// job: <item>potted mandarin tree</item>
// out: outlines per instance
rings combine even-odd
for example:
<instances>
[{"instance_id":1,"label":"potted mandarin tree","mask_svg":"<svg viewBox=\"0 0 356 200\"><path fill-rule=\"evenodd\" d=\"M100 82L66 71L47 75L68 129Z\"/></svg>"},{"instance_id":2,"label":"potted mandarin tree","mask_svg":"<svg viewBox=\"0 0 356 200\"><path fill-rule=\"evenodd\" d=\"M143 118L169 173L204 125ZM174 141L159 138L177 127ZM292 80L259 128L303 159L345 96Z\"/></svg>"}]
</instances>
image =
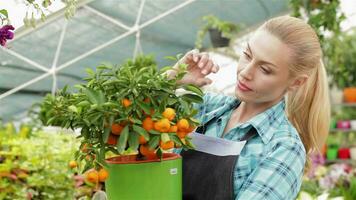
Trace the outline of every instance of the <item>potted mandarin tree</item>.
<instances>
[{"instance_id":1,"label":"potted mandarin tree","mask_svg":"<svg viewBox=\"0 0 356 200\"><path fill-rule=\"evenodd\" d=\"M134 60L129 60L123 64L114 66L107 64L103 64L97 67L96 71L87 70L89 76L85 79L86 83L74 86L79 90L74 93L67 92L66 87L55 96L48 95L42 104L41 117L46 125L52 125L75 129L79 128L82 142L76 157L86 163L82 170L86 171L88 181L95 183L105 180L105 188L109 199L158 199L163 196L167 199L180 199L182 194L181 181L182 170L180 156L171 152L174 147L193 148L189 135L199 123L193 116L198 112L193 107L193 103L201 103L203 93L197 86L176 84L186 73L186 65L180 64L177 77L170 79L166 73L170 66L159 69L152 56L141 56ZM97 174L103 169L107 172L108 178L103 180L98 180ZM186 91L178 95L175 91L182 88Z\"/></svg>"}]
</instances>

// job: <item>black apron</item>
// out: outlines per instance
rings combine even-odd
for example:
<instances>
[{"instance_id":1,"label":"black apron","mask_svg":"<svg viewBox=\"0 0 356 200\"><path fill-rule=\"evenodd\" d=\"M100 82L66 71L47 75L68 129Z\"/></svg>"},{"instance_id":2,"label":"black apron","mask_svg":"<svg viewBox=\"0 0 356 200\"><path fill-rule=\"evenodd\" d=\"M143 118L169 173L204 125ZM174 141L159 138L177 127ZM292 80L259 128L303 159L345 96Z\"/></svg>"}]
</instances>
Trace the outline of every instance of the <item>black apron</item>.
<instances>
[{"instance_id":1,"label":"black apron","mask_svg":"<svg viewBox=\"0 0 356 200\"><path fill-rule=\"evenodd\" d=\"M238 159L238 155L219 156L195 150L188 150L186 151L182 150L181 155L183 159L183 200L232 200L234 197L234 171L236 163ZM215 121L215 120L221 116L216 116L197 128L196 133L205 134L205 127ZM252 127L244 136L240 141L248 141L256 135L256 130Z\"/></svg>"}]
</instances>

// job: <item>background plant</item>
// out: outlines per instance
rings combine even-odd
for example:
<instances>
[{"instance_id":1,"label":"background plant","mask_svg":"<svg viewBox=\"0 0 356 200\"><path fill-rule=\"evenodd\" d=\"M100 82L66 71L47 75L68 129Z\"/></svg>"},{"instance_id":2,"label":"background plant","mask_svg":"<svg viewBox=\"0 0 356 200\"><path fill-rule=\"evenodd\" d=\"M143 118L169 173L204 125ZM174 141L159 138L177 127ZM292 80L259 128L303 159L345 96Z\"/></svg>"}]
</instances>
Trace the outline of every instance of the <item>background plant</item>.
<instances>
[{"instance_id":1,"label":"background plant","mask_svg":"<svg viewBox=\"0 0 356 200\"><path fill-rule=\"evenodd\" d=\"M356 60L354 59L356 55L355 36L354 31L343 31L341 28L341 24L346 18L340 9L340 0L328 0L324 1L320 0L307 1L303 0L291 0L290 3L293 12L292 15L306 20L312 26L319 36L324 55L324 62L329 75L331 77L330 84L339 88L354 86L356 85Z\"/></svg>"},{"instance_id":2,"label":"background plant","mask_svg":"<svg viewBox=\"0 0 356 200\"><path fill-rule=\"evenodd\" d=\"M41 131L33 131L30 126L22 124L18 132L12 123L8 123L0 126L0 199L12 200L15 199L74 199L83 196L91 196L93 189L91 186L84 184L77 184L74 178L76 173L76 169L70 169L68 166L69 161L73 159L73 154L79 145L79 141L71 134L57 133L48 133Z\"/></svg>"},{"instance_id":3,"label":"background plant","mask_svg":"<svg viewBox=\"0 0 356 200\"><path fill-rule=\"evenodd\" d=\"M222 36L222 37L231 39L240 31L241 27L241 25L236 24L232 22L222 20L217 17L213 15L206 15L208 16L203 16L202 19L203 24L200 29L197 33L197 37L195 45L196 48L201 49L202 47L203 40L209 29L216 29L221 32Z\"/></svg>"}]
</instances>

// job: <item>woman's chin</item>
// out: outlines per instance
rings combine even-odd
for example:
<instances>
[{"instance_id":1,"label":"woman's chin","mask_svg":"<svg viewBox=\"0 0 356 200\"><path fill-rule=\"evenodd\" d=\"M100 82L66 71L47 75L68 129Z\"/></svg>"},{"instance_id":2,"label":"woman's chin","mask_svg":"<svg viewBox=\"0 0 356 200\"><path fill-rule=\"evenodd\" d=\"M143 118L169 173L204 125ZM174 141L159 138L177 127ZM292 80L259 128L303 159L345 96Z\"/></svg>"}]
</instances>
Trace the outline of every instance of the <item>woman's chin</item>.
<instances>
[{"instance_id":1,"label":"woman's chin","mask_svg":"<svg viewBox=\"0 0 356 200\"><path fill-rule=\"evenodd\" d=\"M242 101L246 101L247 99L245 95L241 94L242 93L237 90L235 90L235 97L238 99Z\"/></svg>"}]
</instances>

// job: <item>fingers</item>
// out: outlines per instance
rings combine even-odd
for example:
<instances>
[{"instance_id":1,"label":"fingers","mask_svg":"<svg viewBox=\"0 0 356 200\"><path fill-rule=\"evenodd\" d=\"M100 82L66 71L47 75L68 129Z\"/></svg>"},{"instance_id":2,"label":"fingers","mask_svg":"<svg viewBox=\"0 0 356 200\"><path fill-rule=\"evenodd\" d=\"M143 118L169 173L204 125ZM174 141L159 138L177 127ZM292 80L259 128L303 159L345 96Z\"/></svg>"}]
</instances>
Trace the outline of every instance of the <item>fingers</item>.
<instances>
[{"instance_id":1,"label":"fingers","mask_svg":"<svg viewBox=\"0 0 356 200\"><path fill-rule=\"evenodd\" d=\"M212 72L215 73L217 73L219 71L220 67L216 64L214 64L212 68Z\"/></svg>"},{"instance_id":2,"label":"fingers","mask_svg":"<svg viewBox=\"0 0 356 200\"><path fill-rule=\"evenodd\" d=\"M205 67L207 63L209 60L209 55L206 53L202 53L200 57L200 59L198 63L198 67L201 68Z\"/></svg>"},{"instance_id":3,"label":"fingers","mask_svg":"<svg viewBox=\"0 0 356 200\"><path fill-rule=\"evenodd\" d=\"M186 63L191 67L198 67L201 69L201 73L205 75L207 75L211 73L211 72L216 73L218 72L219 68L219 66L213 62L214 61L210 58L208 53L198 53L200 52L196 49L195 49L188 52L185 57L185 63Z\"/></svg>"},{"instance_id":4,"label":"fingers","mask_svg":"<svg viewBox=\"0 0 356 200\"><path fill-rule=\"evenodd\" d=\"M214 64L210 59L204 66L204 67L201 71L202 74L206 75L210 73L212 69L212 68L214 65Z\"/></svg>"},{"instance_id":5,"label":"fingers","mask_svg":"<svg viewBox=\"0 0 356 200\"><path fill-rule=\"evenodd\" d=\"M192 64L192 62L196 63L198 62L200 57L199 52L199 50L195 49L192 50L187 53L186 54L185 58L186 62L191 62Z\"/></svg>"},{"instance_id":6,"label":"fingers","mask_svg":"<svg viewBox=\"0 0 356 200\"><path fill-rule=\"evenodd\" d=\"M197 80L196 83L199 87L213 83L212 82L212 80L208 78L201 78Z\"/></svg>"}]
</instances>

